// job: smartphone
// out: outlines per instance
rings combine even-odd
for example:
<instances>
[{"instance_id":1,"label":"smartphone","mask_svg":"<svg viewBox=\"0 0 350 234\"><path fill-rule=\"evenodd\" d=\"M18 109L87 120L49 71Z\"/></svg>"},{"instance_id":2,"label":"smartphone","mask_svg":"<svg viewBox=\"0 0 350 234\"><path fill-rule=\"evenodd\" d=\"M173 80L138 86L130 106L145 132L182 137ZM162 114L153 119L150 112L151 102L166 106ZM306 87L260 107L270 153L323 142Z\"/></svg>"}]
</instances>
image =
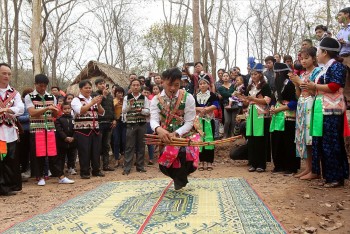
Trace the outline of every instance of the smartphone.
<instances>
[{"instance_id":1,"label":"smartphone","mask_svg":"<svg viewBox=\"0 0 350 234\"><path fill-rule=\"evenodd\" d=\"M106 89L109 89L109 84L106 84Z\"/></svg>"}]
</instances>

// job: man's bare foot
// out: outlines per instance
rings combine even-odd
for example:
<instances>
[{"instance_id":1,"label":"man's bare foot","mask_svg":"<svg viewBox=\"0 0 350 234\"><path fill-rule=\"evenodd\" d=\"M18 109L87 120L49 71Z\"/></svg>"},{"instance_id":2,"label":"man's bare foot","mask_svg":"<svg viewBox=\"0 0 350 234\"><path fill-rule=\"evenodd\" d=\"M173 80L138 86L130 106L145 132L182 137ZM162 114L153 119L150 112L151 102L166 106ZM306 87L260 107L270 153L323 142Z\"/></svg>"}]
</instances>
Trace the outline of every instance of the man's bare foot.
<instances>
[{"instance_id":1,"label":"man's bare foot","mask_svg":"<svg viewBox=\"0 0 350 234\"><path fill-rule=\"evenodd\" d=\"M296 178L299 178L308 174L312 171L308 169L305 169L305 170L293 176Z\"/></svg>"},{"instance_id":2,"label":"man's bare foot","mask_svg":"<svg viewBox=\"0 0 350 234\"><path fill-rule=\"evenodd\" d=\"M299 178L302 180L311 180L320 178L319 175L315 174L314 174L311 172L308 173L308 174L301 177Z\"/></svg>"}]
</instances>

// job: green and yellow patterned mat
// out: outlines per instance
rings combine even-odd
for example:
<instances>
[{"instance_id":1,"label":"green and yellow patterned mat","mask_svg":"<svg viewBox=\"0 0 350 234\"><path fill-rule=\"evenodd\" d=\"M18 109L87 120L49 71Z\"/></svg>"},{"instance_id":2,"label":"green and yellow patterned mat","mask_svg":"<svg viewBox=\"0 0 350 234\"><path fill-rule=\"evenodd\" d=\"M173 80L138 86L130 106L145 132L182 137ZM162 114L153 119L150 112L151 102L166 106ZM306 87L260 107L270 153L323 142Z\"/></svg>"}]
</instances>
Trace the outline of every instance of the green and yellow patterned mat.
<instances>
[{"instance_id":1,"label":"green and yellow patterned mat","mask_svg":"<svg viewBox=\"0 0 350 234\"><path fill-rule=\"evenodd\" d=\"M286 233L286 232L246 181L241 178L223 178L221 179L190 179L190 183L184 188L178 191L173 190L172 182L168 179L160 179L136 181L128 181L110 182L69 201L47 213L38 215L24 222L15 225L3 233L131 233Z\"/></svg>"}]
</instances>

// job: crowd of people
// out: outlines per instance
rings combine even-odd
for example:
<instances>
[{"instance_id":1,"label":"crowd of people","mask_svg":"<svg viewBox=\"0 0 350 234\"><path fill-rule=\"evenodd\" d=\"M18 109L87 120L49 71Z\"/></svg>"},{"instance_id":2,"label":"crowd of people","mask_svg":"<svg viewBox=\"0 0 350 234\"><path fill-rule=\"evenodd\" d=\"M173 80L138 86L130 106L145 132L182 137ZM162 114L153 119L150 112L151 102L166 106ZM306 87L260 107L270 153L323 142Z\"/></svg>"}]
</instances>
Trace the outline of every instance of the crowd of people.
<instances>
[{"instance_id":1,"label":"crowd of people","mask_svg":"<svg viewBox=\"0 0 350 234\"><path fill-rule=\"evenodd\" d=\"M180 189L188 184L187 175L195 171L213 170L214 154L214 145L209 144L201 147L168 145L176 138L186 138L193 142L201 141L212 142L220 137L227 138L242 134L246 140L243 150L237 150L232 159L248 159L248 172L266 172L266 162L272 161L274 166L272 173L281 173L303 179L313 179L323 177L325 187L344 186L344 180L349 178L349 166L344 143L344 137L350 135L346 115L346 103L343 90L349 68L342 64L343 59L350 56L350 7L339 11L338 20L344 26L335 39L322 24L314 28L318 42L317 49L309 38L303 40L295 62L293 56L277 54L265 57L265 64L249 62L247 75L242 75L238 66L226 71L220 68L217 72L217 81L205 71L202 62L193 63L194 73L190 72L190 63L185 64L182 69L174 68L168 69L161 74L152 73L147 77L129 74L129 87L121 87L116 84L110 90L104 79L95 79L96 91L90 80L82 80L79 84L79 95L66 94L57 87L51 87L51 93L47 92L49 78L42 74L35 75L35 88L25 88L21 96L10 84L11 76L11 67L5 63L0 63L0 195L14 195L22 189L22 181L35 176L38 186L44 186L49 176L58 178L59 184L71 184L75 182L67 177L77 174L77 161L81 179L89 179L93 176L104 177L104 171L112 171L121 166L123 175L129 175L134 165L138 173L146 173L145 163L152 166L157 155L160 171L174 179L175 190ZM145 134L155 134L162 144L157 145L145 143ZM305 169L298 173L301 159L306 160ZM114 160L110 162L110 149L112 149ZM221 123L223 127L223 136L219 136ZM148 151L148 159L144 160L146 147Z\"/></svg>"}]
</instances>

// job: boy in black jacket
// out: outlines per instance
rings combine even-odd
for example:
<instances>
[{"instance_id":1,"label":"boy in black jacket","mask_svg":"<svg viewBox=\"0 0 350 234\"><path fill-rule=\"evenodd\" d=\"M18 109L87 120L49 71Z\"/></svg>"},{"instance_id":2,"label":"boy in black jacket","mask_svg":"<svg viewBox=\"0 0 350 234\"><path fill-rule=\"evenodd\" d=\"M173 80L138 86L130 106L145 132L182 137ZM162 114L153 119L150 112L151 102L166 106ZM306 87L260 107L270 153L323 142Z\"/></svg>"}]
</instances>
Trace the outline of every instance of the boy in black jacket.
<instances>
[{"instance_id":1,"label":"boy in black jacket","mask_svg":"<svg viewBox=\"0 0 350 234\"><path fill-rule=\"evenodd\" d=\"M71 108L70 104L65 102L61 107L63 112L63 115L57 119L55 123L56 129L56 141L57 145L58 155L57 163L63 171L64 169L66 155L68 160L67 163L68 172L72 175L78 174L75 170L75 165L77 154L77 148L76 143L73 137L74 132L73 129L74 125L73 122L73 118L71 114Z\"/></svg>"}]
</instances>

